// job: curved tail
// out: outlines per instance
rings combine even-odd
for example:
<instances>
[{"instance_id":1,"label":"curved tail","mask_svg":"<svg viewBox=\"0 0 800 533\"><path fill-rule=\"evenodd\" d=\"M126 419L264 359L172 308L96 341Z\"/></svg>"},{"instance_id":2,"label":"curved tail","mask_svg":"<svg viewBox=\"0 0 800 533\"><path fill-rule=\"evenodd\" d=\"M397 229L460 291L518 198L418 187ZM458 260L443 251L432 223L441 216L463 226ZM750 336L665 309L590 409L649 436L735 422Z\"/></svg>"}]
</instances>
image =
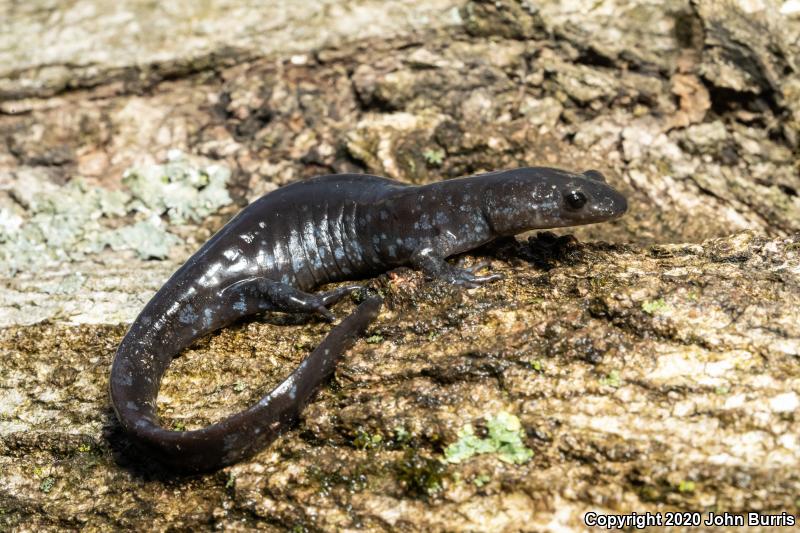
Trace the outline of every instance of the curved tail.
<instances>
[{"instance_id":1,"label":"curved tail","mask_svg":"<svg viewBox=\"0 0 800 533\"><path fill-rule=\"evenodd\" d=\"M123 427L135 440L153 453L155 458L177 469L190 471L211 470L233 463L260 450L289 428L320 386L331 376L340 357L366 329L379 312L383 300L377 297L368 297L353 312L332 329L319 346L310 353L288 377L257 403L249 408L202 429L182 432L165 429L158 424L155 406L161 378L173 356L199 336L210 330L206 329L178 345L171 342L154 343L151 335L141 335L146 325L135 323L119 347L112 366L110 389L112 404ZM154 353L168 348L169 353Z\"/></svg>"}]
</instances>

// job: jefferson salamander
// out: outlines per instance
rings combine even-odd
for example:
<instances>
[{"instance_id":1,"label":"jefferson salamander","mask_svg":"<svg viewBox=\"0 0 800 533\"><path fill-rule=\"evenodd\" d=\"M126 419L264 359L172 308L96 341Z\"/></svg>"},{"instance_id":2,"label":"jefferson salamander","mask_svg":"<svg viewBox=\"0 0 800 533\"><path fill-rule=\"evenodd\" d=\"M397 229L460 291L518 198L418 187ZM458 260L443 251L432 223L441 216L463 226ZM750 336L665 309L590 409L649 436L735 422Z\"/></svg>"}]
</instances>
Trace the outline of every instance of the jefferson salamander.
<instances>
[{"instance_id":1,"label":"jefferson salamander","mask_svg":"<svg viewBox=\"0 0 800 533\"><path fill-rule=\"evenodd\" d=\"M317 313L333 321L329 307L360 286L350 285L323 292L309 293L314 287L330 282L359 279L406 264L421 270L428 276L471 288L500 278L499 274L477 276L477 268L463 269L445 262L445 258L471 250L494 239L531 230L597 223L619 217L627 210L627 202L596 170L578 174L551 168L536 167L501 171L418 186L412 186L378 176L346 174L324 176L294 183L263 196L245 208L197 251L160 289L135 320L119 346L111 368L110 395L117 417L132 439L170 467L186 471L213 470L259 451L290 426L321 384L331 376L338 360L378 314L382 301L370 295L323 340L287 378L252 407L199 430L173 431L158 424L156 402L161 380L172 359L199 338L244 316L270 310L294 313Z\"/></svg>"}]
</instances>

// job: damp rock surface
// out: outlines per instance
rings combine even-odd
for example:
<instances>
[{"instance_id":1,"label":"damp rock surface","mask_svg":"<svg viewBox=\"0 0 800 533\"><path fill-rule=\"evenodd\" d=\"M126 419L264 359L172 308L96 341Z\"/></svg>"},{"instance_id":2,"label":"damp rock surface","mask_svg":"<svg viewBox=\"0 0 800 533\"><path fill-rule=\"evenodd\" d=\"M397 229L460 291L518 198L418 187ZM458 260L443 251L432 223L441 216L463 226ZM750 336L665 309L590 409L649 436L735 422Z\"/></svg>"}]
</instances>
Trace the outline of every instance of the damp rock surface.
<instances>
[{"instance_id":1,"label":"damp rock surface","mask_svg":"<svg viewBox=\"0 0 800 533\"><path fill-rule=\"evenodd\" d=\"M586 511L617 513L670 511L800 513L800 191L798 172L800 18L794 1L549 2L461 0L329 2L296 2L256 9L234 1L161 6L131 2L0 2L0 390L0 530L202 529L296 531L497 531L582 529ZM367 281L386 296L382 312L292 430L253 458L214 473L187 477L171 474L131 445L115 420L107 395L109 365L129 322L177 267L245 204L276 188L313 175L364 171L418 184L496 169L534 165L599 170L629 198L629 214L612 223L503 241L474 251L466 261L488 260L505 279L474 290L460 290L403 268ZM253 404L291 371L330 329L322 321L267 315L240 323L199 341L171 364L158 399L162 424L178 431L200 427ZM334 308L340 318L355 307L349 300Z\"/></svg>"}]
</instances>

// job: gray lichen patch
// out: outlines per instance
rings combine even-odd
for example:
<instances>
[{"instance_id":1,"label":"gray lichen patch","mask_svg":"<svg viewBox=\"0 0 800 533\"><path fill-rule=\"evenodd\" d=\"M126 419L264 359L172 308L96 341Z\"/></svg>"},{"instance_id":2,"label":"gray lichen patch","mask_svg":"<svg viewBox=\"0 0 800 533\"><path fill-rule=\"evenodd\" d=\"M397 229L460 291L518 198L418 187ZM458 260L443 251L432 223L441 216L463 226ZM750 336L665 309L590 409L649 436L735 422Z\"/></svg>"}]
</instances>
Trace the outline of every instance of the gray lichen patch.
<instances>
[{"instance_id":1,"label":"gray lichen patch","mask_svg":"<svg viewBox=\"0 0 800 533\"><path fill-rule=\"evenodd\" d=\"M174 257L187 255L186 240L192 245L209 235L209 230L192 227L187 231L185 223L203 221L212 228L222 223L210 215L220 212L222 219L231 215L222 209L232 202L226 188L230 173L224 166L173 151L167 164L144 165L127 171L124 188L110 189L76 178L63 185L54 184L40 168L23 167L14 172L5 191L0 191L0 289L0 327L49 320L70 323L97 323L114 324L131 320L148 298L176 267ZM171 257L170 261L147 261Z\"/></svg>"},{"instance_id":2,"label":"gray lichen patch","mask_svg":"<svg viewBox=\"0 0 800 533\"><path fill-rule=\"evenodd\" d=\"M174 225L191 221L197 223L201 222L220 208L232 202L226 188L231 171L223 165L213 163L200 167L178 150L173 150L167 153L167 162L162 165L150 165L130 168L123 174L122 183L129 188L134 199L128 207L148 214L161 215L165 214Z\"/></svg>"},{"instance_id":3,"label":"gray lichen patch","mask_svg":"<svg viewBox=\"0 0 800 533\"><path fill-rule=\"evenodd\" d=\"M38 270L84 259L108 247L116 251L130 250L143 259L168 257L171 247L179 243L178 237L169 232L160 217L165 214L173 224L188 220L199 221L231 202L225 186L230 174L224 166L214 165L199 168L178 152L173 152L165 165L152 165L127 171L123 182L129 190L112 190L90 185L77 178L62 186L55 185L35 169L22 169L14 174L8 191L0 199L0 275L11 276L20 271ZM132 223L126 218L129 213L138 213Z\"/></svg>"}]
</instances>

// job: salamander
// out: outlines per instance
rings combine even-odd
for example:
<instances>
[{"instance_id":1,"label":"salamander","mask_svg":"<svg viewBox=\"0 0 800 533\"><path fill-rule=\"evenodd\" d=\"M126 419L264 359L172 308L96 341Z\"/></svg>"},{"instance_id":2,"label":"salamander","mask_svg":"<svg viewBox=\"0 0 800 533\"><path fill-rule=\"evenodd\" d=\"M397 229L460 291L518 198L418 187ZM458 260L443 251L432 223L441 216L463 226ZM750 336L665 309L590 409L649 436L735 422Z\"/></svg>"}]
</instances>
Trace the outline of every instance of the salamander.
<instances>
[{"instance_id":1,"label":"salamander","mask_svg":"<svg viewBox=\"0 0 800 533\"><path fill-rule=\"evenodd\" d=\"M376 317L383 302L376 296L367 296L350 315L343 319L286 379L250 408L196 431L174 431L160 426L155 408L160 382L172 359L199 338L245 316L267 311L317 314L330 321L335 319L329 308L361 286L347 285L323 292L309 292L316 287L331 282L361 279L403 265L422 270L427 276L471 288L501 278L498 274L479 274L479 267L467 269L448 263L446 259L494 240L530 230L597 223L619 217L628 209L625 197L607 184L599 171L589 171L579 174L552 168L537 167L508 170L414 186L378 176L351 174L322 176L294 183L274 191L249 204L181 266L141 311L120 343L110 370L110 398L119 421L131 438L167 466L186 471L213 470L259 451L294 423L317 389L333 374L337 361Z\"/></svg>"}]
</instances>

